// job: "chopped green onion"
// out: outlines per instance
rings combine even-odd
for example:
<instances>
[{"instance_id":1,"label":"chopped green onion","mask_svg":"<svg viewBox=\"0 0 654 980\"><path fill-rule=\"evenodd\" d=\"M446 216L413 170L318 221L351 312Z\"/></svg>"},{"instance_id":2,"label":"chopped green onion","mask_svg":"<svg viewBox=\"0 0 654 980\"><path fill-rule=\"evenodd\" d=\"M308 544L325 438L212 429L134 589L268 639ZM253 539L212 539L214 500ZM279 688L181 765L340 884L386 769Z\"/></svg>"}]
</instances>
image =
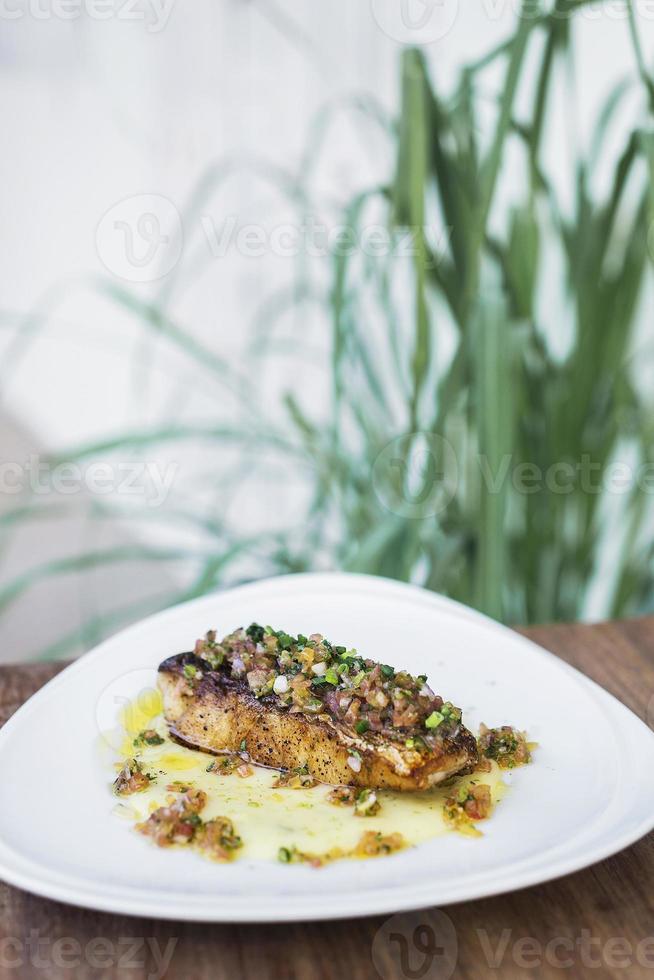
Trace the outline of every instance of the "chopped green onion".
<instances>
[{"instance_id":1,"label":"chopped green onion","mask_svg":"<svg viewBox=\"0 0 654 980\"><path fill-rule=\"evenodd\" d=\"M394 668L388 665L381 665L381 671L382 675L389 678L394 678L395 674Z\"/></svg>"},{"instance_id":2,"label":"chopped green onion","mask_svg":"<svg viewBox=\"0 0 654 980\"><path fill-rule=\"evenodd\" d=\"M211 651L205 654L205 658L213 670L217 670L224 663L225 655L223 651L215 652Z\"/></svg>"},{"instance_id":3,"label":"chopped green onion","mask_svg":"<svg viewBox=\"0 0 654 980\"><path fill-rule=\"evenodd\" d=\"M336 670L330 667L326 672L324 676L324 680L328 683L334 685L338 685L339 681L339 676Z\"/></svg>"},{"instance_id":4,"label":"chopped green onion","mask_svg":"<svg viewBox=\"0 0 654 980\"><path fill-rule=\"evenodd\" d=\"M361 719L355 724L355 729L358 734L364 734L370 727L369 722L365 719Z\"/></svg>"},{"instance_id":5,"label":"chopped green onion","mask_svg":"<svg viewBox=\"0 0 654 980\"><path fill-rule=\"evenodd\" d=\"M184 676L188 679L193 679L197 674L197 666L190 664L185 664L183 670Z\"/></svg>"},{"instance_id":6,"label":"chopped green onion","mask_svg":"<svg viewBox=\"0 0 654 980\"><path fill-rule=\"evenodd\" d=\"M278 860L283 863L290 863L292 855L290 850L285 847L280 847L278 851Z\"/></svg>"},{"instance_id":7,"label":"chopped green onion","mask_svg":"<svg viewBox=\"0 0 654 980\"><path fill-rule=\"evenodd\" d=\"M433 711L430 715L425 721L425 727L429 729L434 729L438 727L445 720L444 715L437 711Z\"/></svg>"}]
</instances>

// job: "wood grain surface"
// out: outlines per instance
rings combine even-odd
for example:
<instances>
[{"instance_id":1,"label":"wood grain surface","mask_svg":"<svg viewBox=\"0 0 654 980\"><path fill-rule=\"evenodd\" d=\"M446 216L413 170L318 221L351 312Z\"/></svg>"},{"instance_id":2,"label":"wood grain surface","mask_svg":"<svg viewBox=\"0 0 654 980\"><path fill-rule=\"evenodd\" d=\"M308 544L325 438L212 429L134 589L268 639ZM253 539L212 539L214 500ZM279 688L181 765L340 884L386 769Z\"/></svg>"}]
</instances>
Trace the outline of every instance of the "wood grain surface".
<instances>
[{"instance_id":1,"label":"wood grain surface","mask_svg":"<svg viewBox=\"0 0 654 980\"><path fill-rule=\"evenodd\" d=\"M564 879L497 898L389 917L377 917L343 922L269 926L216 926L146 920L86 911L40 899L0 883L0 977L15 980L26 978L95 978L201 980L332 980L429 980L503 978L646 978L654 980L654 833L612 859ZM654 726L654 618L598 625L558 625L521 631L588 674L650 723ZM61 668L50 665L0 667L0 725L21 703Z\"/></svg>"}]
</instances>

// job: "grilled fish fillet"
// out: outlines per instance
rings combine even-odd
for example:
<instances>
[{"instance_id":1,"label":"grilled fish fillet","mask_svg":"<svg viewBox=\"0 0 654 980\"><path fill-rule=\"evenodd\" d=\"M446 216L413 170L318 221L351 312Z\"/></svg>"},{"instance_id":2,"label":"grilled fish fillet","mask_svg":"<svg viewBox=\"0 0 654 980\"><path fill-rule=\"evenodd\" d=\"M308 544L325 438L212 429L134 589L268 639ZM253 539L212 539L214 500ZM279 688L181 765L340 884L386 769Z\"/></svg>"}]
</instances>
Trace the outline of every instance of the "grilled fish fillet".
<instances>
[{"instance_id":1,"label":"grilled fish fillet","mask_svg":"<svg viewBox=\"0 0 654 980\"><path fill-rule=\"evenodd\" d=\"M159 667L158 682L163 697L164 713L171 735L184 745L214 754L246 752L254 763L286 770L303 769L324 783L409 791L425 790L454 774L472 770L478 759L476 739L460 722L460 711L452 724L441 724L432 715L432 723L441 725L436 738L423 725L393 730L366 730L362 733L330 711L328 699L317 715L291 711L273 691L254 693L246 676L235 677L222 665L215 669L196 653L184 653L166 659Z\"/></svg>"}]
</instances>

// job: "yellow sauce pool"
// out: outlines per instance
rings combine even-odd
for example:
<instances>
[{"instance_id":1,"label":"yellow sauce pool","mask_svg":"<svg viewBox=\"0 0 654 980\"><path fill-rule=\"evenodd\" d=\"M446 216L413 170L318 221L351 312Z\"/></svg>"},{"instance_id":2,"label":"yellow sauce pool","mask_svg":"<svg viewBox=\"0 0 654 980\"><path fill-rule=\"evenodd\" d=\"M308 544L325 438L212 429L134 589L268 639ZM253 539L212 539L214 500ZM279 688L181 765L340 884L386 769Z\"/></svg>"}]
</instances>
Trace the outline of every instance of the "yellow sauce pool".
<instances>
[{"instance_id":1,"label":"yellow sauce pool","mask_svg":"<svg viewBox=\"0 0 654 980\"><path fill-rule=\"evenodd\" d=\"M220 816L230 818L244 845L236 854L236 859L245 858L276 860L280 848L295 847L304 852L322 854L335 848L350 851L365 831L374 831L384 835L400 832L408 847L452 831L443 818L443 802L473 782L489 784L493 805L499 801L506 790L499 767L493 762L491 772L462 777L453 784L419 793L401 793L385 790L376 791L381 810L373 816L356 816L352 806L335 806L326 799L331 787L320 784L312 788L275 788L273 784L279 772L252 765L252 775L244 778L235 772L227 775L206 771L214 756L180 746L169 738L157 693L152 691L123 709L120 719L122 733L118 743L112 737L111 744L119 744L121 758L138 758L144 772L156 777L147 789L126 797L115 797L114 813L132 822L143 821L158 807L170 804L175 797L166 786L181 781L207 793L208 801L201 815L204 821ZM134 738L145 729L154 729L166 740L160 745L134 748ZM474 825L483 832L484 821Z\"/></svg>"}]
</instances>

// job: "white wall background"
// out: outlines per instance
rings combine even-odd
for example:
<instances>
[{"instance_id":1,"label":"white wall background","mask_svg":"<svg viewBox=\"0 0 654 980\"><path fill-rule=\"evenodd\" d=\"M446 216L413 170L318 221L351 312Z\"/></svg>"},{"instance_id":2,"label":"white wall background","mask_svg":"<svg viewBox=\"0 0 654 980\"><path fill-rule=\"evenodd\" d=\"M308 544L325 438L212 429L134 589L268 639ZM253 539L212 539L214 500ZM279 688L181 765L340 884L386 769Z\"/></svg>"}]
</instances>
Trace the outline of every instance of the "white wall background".
<instances>
[{"instance_id":1,"label":"white wall background","mask_svg":"<svg viewBox=\"0 0 654 980\"><path fill-rule=\"evenodd\" d=\"M422 44L439 82L451 86L459 66L484 53L512 29L516 2L505 0L331 0L172 0L127 5L126 0L21 0L2 0L0 14L0 116L4 138L0 166L2 303L0 328L1 457L22 459L31 451L60 450L160 421L214 417L217 390L176 349L144 344L142 330L126 312L100 298L90 285L94 277L111 276L112 241L96 238L103 214L138 194L164 196L184 216L190 196L209 165L235 161L235 172L204 209L218 231L228 216L273 227L293 215L279 193L244 163L263 160L293 174L299 168L317 110L351 94L370 93L391 114L397 105L400 40ZM184 244L169 308L206 347L239 361L245 329L260 303L289 280L291 260L269 254L254 259L231 247L223 257L213 256L198 217L183 221ZM584 142L606 93L633 65L623 2L592 5L575 23L575 70L580 98L571 106L565 73L561 74L547 154L554 176L567 173L575 141ZM65 628L74 629L91 607L103 611L123 591L157 595L188 574L185 565L131 569L128 585L114 569L91 581L86 572L54 587L47 582L0 615L4 660L29 655ZM388 144L374 123L343 113L331 129L313 182L327 215L356 188L387 175L393 162ZM97 528L87 522L82 501L71 526L45 523L5 538L0 567L2 582L61 553L61 545L97 543ZM640 29L648 54L654 49L654 4L639 4ZM158 295L172 282L172 275L134 287L144 299ZM321 325L317 313L305 330L319 346ZM244 512L266 511L267 500L243 501ZM0 495L0 513L18 505L15 495ZM498 91L502 75L488 75L489 99ZM162 540L153 521L137 533ZM47 330L33 313L48 310ZM133 219L129 203L117 215Z\"/></svg>"}]
</instances>

